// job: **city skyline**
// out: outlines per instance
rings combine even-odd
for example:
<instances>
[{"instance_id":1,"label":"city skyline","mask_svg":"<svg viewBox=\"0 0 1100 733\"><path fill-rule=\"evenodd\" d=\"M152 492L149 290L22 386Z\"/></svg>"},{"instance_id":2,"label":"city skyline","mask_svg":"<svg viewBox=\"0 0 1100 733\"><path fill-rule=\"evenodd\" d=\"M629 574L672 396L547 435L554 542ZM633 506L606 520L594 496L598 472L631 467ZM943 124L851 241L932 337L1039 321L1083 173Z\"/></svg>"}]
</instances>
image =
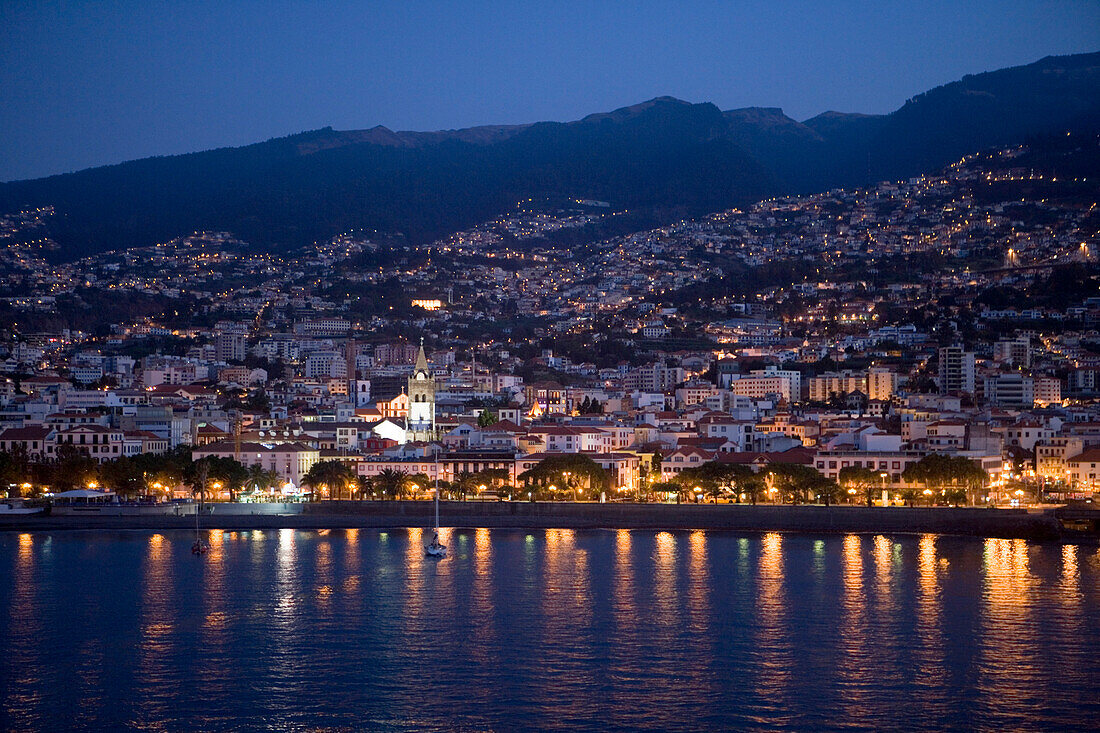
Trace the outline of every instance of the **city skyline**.
<instances>
[{"instance_id":1,"label":"city skyline","mask_svg":"<svg viewBox=\"0 0 1100 733\"><path fill-rule=\"evenodd\" d=\"M0 720L21 731L84 730L1075 730L1100 712L1100 199L1100 3L1076 0L897 3L563 2L86 2L0 2L0 179L99 166L30 180L0 180L0 568Z\"/></svg>"}]
</instances>

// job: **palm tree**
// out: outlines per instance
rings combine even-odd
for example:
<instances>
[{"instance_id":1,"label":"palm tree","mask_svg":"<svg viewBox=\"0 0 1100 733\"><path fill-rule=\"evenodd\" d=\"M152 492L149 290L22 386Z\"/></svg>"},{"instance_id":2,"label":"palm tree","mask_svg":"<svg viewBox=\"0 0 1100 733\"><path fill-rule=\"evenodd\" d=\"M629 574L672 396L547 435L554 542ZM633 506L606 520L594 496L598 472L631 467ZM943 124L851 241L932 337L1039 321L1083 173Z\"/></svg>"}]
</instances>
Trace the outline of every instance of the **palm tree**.
<instances>
[{"instance_id":1,"label":"palm tree","mask_svg":"<svg viewBox=\"0 0 1100 733\"><path fill-rule=\"evenodd\" d=\"M467 494L471 492L476 485L474 474L469 472L461 472L455 476L452 488L460 494L462 501L465 501Z\"/></svg>"},{"instance_id":2,"label":"palm tree","mask_svg":"<svg viewBox=\"0 0 1100 733\"><path fill-rule=\"evenodd\" d=\"M200 503L205 500L206 485L209 474L210 462L208 457L194 462L192 465L191 477L192 493L197 493L200 499Z\"/></svg>"},{"instance_id":3,"label":"palm tree","mask_svg":"<svg viewBox=\"0 0 1100 733\"><path fill-rule=\"evenodd\" d=\"M389 495L395 499L400 497L404 489L406 477L405 473L401 471L387 468L380 472L373 480L373 485L383 493L383 496Z\"/></svg>"},{"instance_id":4,"label":"palm tree","mask_svg":"<svg viewBox=\"0 0 1100 733\"><path fill-rule=\"evenodd\" d=\"M262 493L271 488L278 485L280 478L277 472L273 470L264 469L260 464L254 464L248 470L248 477L246 481L246 485Z\"/></svg>"},{"instance_id":5,"label":"palm tree","mask_svg":"<svg viewBox=\"0 0 1100 733\"><path fill-rule=\"evenodd\" d=\"M968 494L965 488L954 487L946 490L944 495L946 500L956 507L968 501Z\"/></svg>"},{"instance_id":6,"label":"palm tree","mask_svg":"<svg viewBox=\"0 0 1100 733\"><path fill-rule=\"evenodd\" d=\"M355 479L355 473L346 463L336 460L316 462L303 478L303 482L313 488L315 498L318 492L316 490L322 488L328 488L330 498L338 498L339 494L347 484Z\"/></svg>"},{"instance_id":7,"label":"palm tree","mask_svg":"<svg viewBox=\"0 0 1100 733\"><path fill-rule=\"evenodd\" d=\"M356 479L356 492L359 499L362 499L373 492L374 487L372 478L365 476L358 476Z\"/></svg>"},{"instance_id":8,"label":"palm tree","mask_svg":"<svg viewBox=\"0 0 1100 733\"><path fill-rule=\"evenodd\" d=\"M426 474L422 472L406 475L404 483L404 488L414 492L414 498L420 491L429 491L433 489L433 482Z\"/></svg>"}]
</instances>

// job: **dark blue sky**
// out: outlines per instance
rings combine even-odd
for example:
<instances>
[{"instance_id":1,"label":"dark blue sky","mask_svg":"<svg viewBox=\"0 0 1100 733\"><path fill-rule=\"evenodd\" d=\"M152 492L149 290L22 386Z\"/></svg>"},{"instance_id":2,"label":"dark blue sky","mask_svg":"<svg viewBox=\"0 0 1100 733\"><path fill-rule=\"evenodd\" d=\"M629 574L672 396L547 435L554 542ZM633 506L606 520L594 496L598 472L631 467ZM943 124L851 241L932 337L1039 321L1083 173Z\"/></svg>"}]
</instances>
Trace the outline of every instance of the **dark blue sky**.
<instances>
[{"instance_id":1,"label":"dark blue sky","mask_svg":"<svg viewBox=\"0 0 1100 733\"><path fill-rule=\"evenodd\" d=\"M395 129L429 130L487 124L572 119L664 95L729 107L778 106L799 120L830 109L875 113L892 111L914 94L971 73L1032 62L1044 56L1100 50L1100 4L1097 0L861 2L546 2L262 2L156 2L67 2L0 0L0 180L38 176L141 157L242 144L327 125L346 130L382 124Z\"/></svg>"}]
</instances>

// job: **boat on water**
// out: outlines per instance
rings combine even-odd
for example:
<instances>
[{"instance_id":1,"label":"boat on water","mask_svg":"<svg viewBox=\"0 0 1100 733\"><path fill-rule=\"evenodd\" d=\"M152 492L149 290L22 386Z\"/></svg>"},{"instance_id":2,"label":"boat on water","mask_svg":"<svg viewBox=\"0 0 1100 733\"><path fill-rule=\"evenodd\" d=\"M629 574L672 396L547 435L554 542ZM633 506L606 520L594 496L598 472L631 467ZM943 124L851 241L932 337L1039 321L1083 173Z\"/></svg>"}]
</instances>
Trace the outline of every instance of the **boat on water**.
<instances>
[{"instance_id":1,"label":"boat on water","mask_svg":"<svg viewBox=\"0 0 1100 733\"><path fill-rule=\"evenodd\" d=\"M425 551L426 557L440 559L446 557L447 551L447 547L439 541L439 497L438 474L438 460L436 466L436 471L434 505L435 514L434 531L431 543L425 546Z\"/></svg>"},{"instance_id":2,"label":"boat on water","mask_svg":"<svg viewBox=\"0 0 1100 733\"><path fill-rule=\"evenodd\" d=\"M27 499L18 497L9 498L0 501L0 516L18 516L38 514L43 513L47 507L40 505L30 504Z\"/></svg>"},{"instance_id":3,"label":"boat on water","mask_svg":"<svg viewBox=\"0 0 1100 733\"><path fill-rule=\"evenodd\" d=\"M205 504L204 500L205 494L205 475L202 481L199 504L195 513L195 540L191 549L193 555L198 556L205 555L209 549L209 544L204 541L201 534L200 522L201 516L205 509Z\"/></svg>"},{"instance_id":4,"label":"boat on water","mask_svg":"<svg viewBox=\"0 0 1100 733\"><path fill-rule=\"evenodd\" d=\"M440 543L438 538L438 534L435 534L431 543L427 544L425 548L426 557L439 558L443 558L447 555L447 550L446 546Z\"/></svg>"}]
</instances>

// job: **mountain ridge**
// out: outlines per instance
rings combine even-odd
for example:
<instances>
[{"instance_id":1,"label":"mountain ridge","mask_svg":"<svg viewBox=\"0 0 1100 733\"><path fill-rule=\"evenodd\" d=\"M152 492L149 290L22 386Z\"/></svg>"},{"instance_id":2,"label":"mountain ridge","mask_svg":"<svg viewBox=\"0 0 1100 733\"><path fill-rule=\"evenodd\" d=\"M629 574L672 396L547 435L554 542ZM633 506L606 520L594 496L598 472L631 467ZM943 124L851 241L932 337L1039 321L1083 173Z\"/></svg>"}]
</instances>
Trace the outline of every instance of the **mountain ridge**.
<instances>
[{"instance_id":1,"label":"mountain ridge","mask_svg":"<svg viewBox=\"0 0 1100 733\"><path fill-rule=\"evenodd\" d=\"M609 201L655 223L750 203L755 199L907 177L935 168L966 153L1062 129L1100 127L1100 53L1044 58L1032 64L972 75L918 94L887 116L828 111L800 122L774 107L748 107L723 111L710 102L694 103L666 96L569 121L485 126L428 132L394 131L382 126L344 132L328 127L242 146L137 160L44 178L0 183L0 212L53 204L59 213L50 231L67 259L102 250L147 245L199 229L228 230L260 248L284 251L352 229L373 229L402 234L411 242L429 241L499 214L522 199L538 196L575 196Z\"/></svg>"}]
</instances>

